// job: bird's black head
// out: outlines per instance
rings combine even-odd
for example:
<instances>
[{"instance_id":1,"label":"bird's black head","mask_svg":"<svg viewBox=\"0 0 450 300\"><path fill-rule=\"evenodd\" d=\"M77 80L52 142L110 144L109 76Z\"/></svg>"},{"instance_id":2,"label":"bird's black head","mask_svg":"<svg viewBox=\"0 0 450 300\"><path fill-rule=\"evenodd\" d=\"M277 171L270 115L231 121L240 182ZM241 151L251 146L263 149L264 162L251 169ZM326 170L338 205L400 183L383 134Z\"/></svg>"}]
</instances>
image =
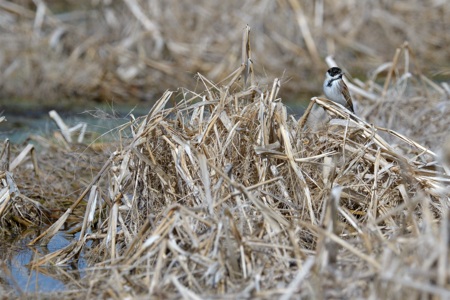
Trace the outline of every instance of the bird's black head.
<instances>
[{"instance_id":1,"label":"bird's black head","mask_svg":"<svg viewBox=\"0 0 450 300\"><path fill-rule=\"evenodd\" d=\"M331 77L335 77L337 75L342 74L342 70L340 68L336 67L333 67L331 68L327 71L328 73Z\"/></svg>"}]
</instances>

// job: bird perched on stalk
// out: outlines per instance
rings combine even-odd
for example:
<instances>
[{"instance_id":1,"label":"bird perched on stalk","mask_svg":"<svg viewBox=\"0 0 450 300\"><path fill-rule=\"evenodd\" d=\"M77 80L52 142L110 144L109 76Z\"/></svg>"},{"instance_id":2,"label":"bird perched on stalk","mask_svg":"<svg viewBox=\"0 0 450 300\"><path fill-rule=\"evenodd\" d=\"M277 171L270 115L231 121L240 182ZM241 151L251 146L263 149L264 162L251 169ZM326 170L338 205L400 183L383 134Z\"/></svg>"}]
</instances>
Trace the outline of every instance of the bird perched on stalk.
<instances>
[{"instance_id":1,"label":"bird perched on stalk","mask_svg":"<svg viewBox=\"0 0 450 300\"><path fill-rule=\"evenodd\" d=\"M325 79L323 85L323 90L325 95L328 99L340 104L345 107L353 113L354 111L352 99L350 94L348 88L343 79L344 74L340 68L336 67L332 67L327 71L325 75Z\"/></svg>"}]
</instances>

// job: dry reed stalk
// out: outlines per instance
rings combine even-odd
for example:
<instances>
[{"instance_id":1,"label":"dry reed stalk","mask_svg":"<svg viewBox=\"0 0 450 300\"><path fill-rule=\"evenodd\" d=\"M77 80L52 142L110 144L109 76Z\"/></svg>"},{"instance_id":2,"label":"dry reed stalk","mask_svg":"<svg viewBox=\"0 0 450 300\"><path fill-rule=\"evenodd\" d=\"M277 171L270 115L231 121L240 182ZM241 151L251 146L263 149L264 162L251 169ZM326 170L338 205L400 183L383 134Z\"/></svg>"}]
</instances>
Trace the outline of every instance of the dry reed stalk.
<instances>
[{"instance_id":1,"label":"dry reed stalk","mask_svg":"<svg viewBox=\"0 0 450 300\"><path fill-rule=\"evenodd\" d=\"M87 194L96 183L103 175L103 173L107 171L112 161L115 157L117 153L113 152L110 157L105 163L102 168L91 183L88 185L84 191L78 198L67 210L60 218L41 234L32 241L31 240L30 245L34 245L36 242L41 241L41 243L47 243L61 228L67 220L68 217L81 202Z\"/></svg>"},{"instance_id":2,"label":"dry reed stalk","mask_svg":"<svg viewBox=\"0 0 450 300\"><path fill-rule=\"evenodd\" d=\"M18 233L22 227L38 226L43 224L45 219L48 214L48 209L43 206L39 202L32 199L21 193L14 177L14 171L16 171L19 165L23 164L27 157L31 155L31 159L34 169L34 173L32 177L38 180L40 172L38 166L36 154L34 150L34 145L28 144L16 157L12 162L10 162L11 148L10 141L6 139L0 152L0 217L2 228L0 232L1 236L7 236Z\"/></svg>"}]
</instances>

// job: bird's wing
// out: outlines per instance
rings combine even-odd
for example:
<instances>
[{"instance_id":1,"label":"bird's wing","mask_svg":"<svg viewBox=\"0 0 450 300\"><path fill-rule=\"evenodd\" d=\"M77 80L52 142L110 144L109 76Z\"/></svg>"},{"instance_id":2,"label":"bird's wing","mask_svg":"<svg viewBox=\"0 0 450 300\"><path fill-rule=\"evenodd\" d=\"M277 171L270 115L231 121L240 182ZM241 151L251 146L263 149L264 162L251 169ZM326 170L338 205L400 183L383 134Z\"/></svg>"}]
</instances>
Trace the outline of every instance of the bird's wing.
<instances>
[{"instance_id":1,"label":"bird's wing","mask_svg":"<svg viewBox=\"0 0 450 300\"><path fill-rule=\"evenodd\" d=\"M342 93L347 103L347 107L350 111L354 113L353 105L351 96L348 89L347 85L345 84L343 80L341 80L342 86Z\"/></svg>"}]
</instances>

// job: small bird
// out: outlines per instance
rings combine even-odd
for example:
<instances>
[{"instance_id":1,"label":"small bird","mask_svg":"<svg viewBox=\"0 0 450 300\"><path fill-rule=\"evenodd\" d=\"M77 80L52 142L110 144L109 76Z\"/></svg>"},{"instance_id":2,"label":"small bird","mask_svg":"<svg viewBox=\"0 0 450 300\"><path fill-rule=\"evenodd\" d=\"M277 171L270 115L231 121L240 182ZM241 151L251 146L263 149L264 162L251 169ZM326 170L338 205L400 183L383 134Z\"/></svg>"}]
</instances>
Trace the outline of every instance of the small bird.
<instances>
[{"instance_id":1,"label":"small bird","mask_svg":"<svg viewBox=\"0 0 450 300\"><path fill-rule=\"evenodd\" d=\"M352 99L349 92L348 88L343 79L344 74L340 68L336 67L332 67L327 71L325 76L325 80L323 84L323 89L324 93L327 98L344 106L354 114Z\"/></svg>"}]
</instances>

